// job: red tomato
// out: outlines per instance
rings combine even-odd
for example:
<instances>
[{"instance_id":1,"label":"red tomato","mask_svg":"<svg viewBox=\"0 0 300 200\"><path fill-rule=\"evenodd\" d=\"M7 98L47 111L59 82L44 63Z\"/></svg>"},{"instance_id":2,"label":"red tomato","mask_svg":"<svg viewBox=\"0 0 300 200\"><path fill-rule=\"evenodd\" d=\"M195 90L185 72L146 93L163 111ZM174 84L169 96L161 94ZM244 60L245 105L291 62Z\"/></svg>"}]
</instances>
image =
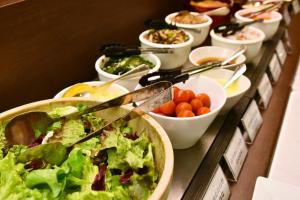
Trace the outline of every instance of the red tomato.
<instances>
[{"instance_id":1,"label":"red tomato","mask_svg":"<svg viewBox=\"0 0 300 200\"><path fill-rule=\"evenodd\" d=\"M189 103L183 102L179 103L176 107L175 112L177 115L180 111L184 110L188 110L192 111L192 107Z\"/></svg>"},{"instance_id":2,"label":"red tomato","mask_svg":"<svg viewBox=\"0 0 300 200\"><path fill-rule=\"evenodd\" d=\"M151 112L157 113L160 113L161 112L159 107L155 109Z\"/></svg>"},{"instance_id":3,"label":"red tomato","mask_svg":"<svg viewBox=\"0 0 300 200\"><path fill-rule=\"evenodd\" d=\"M197 113L198 109L204 106L203 105L203 104L201 100L197 98L194 98L190 103L194 112Z\"/></svg>"},{"instance_id":4,"label":"red tomato","mask_svg":"<svg viewBox=\"0 0 300 200\"><path fill-rule=\"evenodd\" d=\"M178 87L174 86L173 87L173 95L176 96L180 90Z\"/></svg>"},{"instance_id":5,"label":"red tomato","mask_svg":"<svg viewBox=\"0 0 300 200\"><path fill-rule=\"evenodd\" d=\"M191 117L195 116L193 112L189 110L183 110L177 114L177 117Z\"/></svg>"},{"instance_id":6,"label":"red tomato","mask_svg":"<svg viewBox=\"0 0 300 200\"><path fill-rule=\"evenodd\" d=\"M174 99L173 99L176 104L178 104L182 102L188 102L189 100L189 93L185 90L179 90L178 92L174 92Z\"/></svg>"},{"instance_id":7,"label":"red tomato","mask_svg":"<svg viewBox=\"0 0 300 200\"><path fill-rule=\"evenodd\" d=\"M186 90L187 93L189 97L189 101L190 101L195 98L195 93L191 90Z\"/></svg>"},{"instance_id":8,"label":"red tomato","mask_svg":"<svg viewBox=\"0 0 300 200\"><path fill-rule=\"evenodd\" d=\"M160 108L159 108L161 112L162 113L169 116L174 114L175 109L176 105L173 101L170 101L160 106Z\"/></svg>"},{"instance_id":9,"label":"red tomato","mask_svg":"<svg viewBox=\"0 0 300 200\"><path fill-rule=\"evenodd\" d=\"M210 112L210 108L206 107L202 107L197 110L197 115L201 115L206 114Z\"/></svg>"},{"instance_id":10,"label":"red tomato","mask_svg":"<svg viewBox=\"0 0 300 200\"><path fill-rule=\"evenodd\" d=\"M211 103L210 98L207 94L203 93L199 93L201 94L196 95L196 98L200 99L202 101L203 105L204 106L209 108Z\"/></svg>"}]
</instances>

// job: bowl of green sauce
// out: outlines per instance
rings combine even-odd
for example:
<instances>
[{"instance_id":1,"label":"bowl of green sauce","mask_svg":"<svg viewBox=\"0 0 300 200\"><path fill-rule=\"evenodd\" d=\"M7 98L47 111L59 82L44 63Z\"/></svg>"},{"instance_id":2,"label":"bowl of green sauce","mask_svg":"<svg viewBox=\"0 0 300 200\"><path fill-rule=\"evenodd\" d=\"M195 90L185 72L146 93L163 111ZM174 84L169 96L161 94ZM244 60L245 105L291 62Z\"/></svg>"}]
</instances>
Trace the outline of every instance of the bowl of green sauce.
<instances>
[{"instance_id":1,"label":"bowl of green sauce","mask_svg":"<svg viewBox=\"0 0 300 200\"><path fill-rule=\"evenodd\" d=\"M99 79L104 82L112 80L117 78L121 75L129 71L142 64L146 64L147 65L151 68L150 73L153 72L158 71L161 65L160 59L155 55L153 54L143 54L139 55L135 55L126 57L118 58L112 58L104 56L102 56L97 60L95 64L95 68L98 73ZM139 77L136 78L134 78L126 80L122 80L117 83L127 88L130 91L134 90L134 88L138 85Z\"/></svg>"}]
</instances>

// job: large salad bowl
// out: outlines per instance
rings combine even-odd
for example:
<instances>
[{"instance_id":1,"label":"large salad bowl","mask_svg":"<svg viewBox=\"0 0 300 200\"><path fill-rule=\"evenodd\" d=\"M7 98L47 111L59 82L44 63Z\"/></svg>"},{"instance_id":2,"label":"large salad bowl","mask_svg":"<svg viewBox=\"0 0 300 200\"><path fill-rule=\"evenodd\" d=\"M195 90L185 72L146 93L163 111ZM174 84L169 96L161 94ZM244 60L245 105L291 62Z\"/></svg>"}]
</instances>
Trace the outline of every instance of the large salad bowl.
<instances>
[{"instance_id":1,"label":"large salad bowl","mask_svg":"<svg viewBox=\"0 0 300 200\"><path fill-rule=\"evenodd\" d=\"M0 171L1 180L0 185L0 199L7 199L13 196L17 199L22 199L24 196L31 197L30 199L38 199L35 195L42 191L40 188L46 189L50 187L49 191L57 196L62 183L65 184L63 188L69 188L70 180L82 184L87 184L81 180L73 178L65 182L61 183L59 181L65 178L66 174L71 172L81 162L73 162L73 165L69 165L53 166L48 169L50 171L41 176L35 176L39 173L32 174L39 170L24 170L25 165L15 163L17 158L9 160L8 155L13 156L12 152L2 151L6 146L2 144L5 139L3 132L5 126L10 119L24 112L37 111L43 111L48 112L62 108L71 107L76 108L84 106L90 106L98 102L83 98L65 98L63 99L54 99L41 101L32 103L9 110L0 114L0 145L1 149L0 156L0 169L5 171ZM136 144L139 139L144 135L149 143L148 147L152 146L152 163L154 163L156 182L149 191L147 198L142 199L151 199L155 200L167 198L172 177L174 160L172 147L169 139L166 133L160 125L153 119L147 115L146 115L129 120L127 124L134 133L134 137L138 136L138 138L131 142L132 145ZM85 185L85 188L75 187L76 192L72 195L68 196L67 192L63 190L65 196L59 197L65 199L103 199L101 192L105 193L106 191L93 191L84 197L81 192L91 191L91 186ZM139 194L134 197L124 193L127 189L131 187L131 177L127 180L123 176L123 180L117 178L108 185L106 185L104 190L108 190L114 183L118 184L123 183L127 184L119 193L114 196L113 192L107 191L111 194L105 194L105 199L123 199L124 195L130 197L129 199L139 199ZM122 108L113 108L102 111L96 112L94 116L108 121L114 117L125 112L128 107ZM138 180L142 180L143 176L149 176L149 172L151 168L146 169L146 173L144 168L138 172L132 167L131 172ZM52 169L57 171L56 183L45 185L44 180L50 178ZM112 169L110 162L124 162L121 160L113 160L113 157L110 157L111 161L107 161L105 168L107 170ZM113 178L113 171L109 171L110 175L106 170L106 182ZM93 174L91 180L94 181L101 176L99 164L99 174ZM138 193L146 192L141 188L132 188ZM65 162L69 162L72 152L80 147L74 147L68 158ZM143 155L145 159L150 151L149 147ZM87 152L84 156L88 159L92 160ZM80 175L84 171L76 170ZM123 174L122 170L118 170L121 172L114 172L115 173ZM17 154L15 148L11 151ZM23 171L20 176L15 175ZM94 160L91 165L95 167ZM49 199L44 196L41 199ZM140 187L138 184L134 187ZM127 157L123 160L127 161ZM119 146L119 143L114 144Z\"/></svg>"}]
</instances>

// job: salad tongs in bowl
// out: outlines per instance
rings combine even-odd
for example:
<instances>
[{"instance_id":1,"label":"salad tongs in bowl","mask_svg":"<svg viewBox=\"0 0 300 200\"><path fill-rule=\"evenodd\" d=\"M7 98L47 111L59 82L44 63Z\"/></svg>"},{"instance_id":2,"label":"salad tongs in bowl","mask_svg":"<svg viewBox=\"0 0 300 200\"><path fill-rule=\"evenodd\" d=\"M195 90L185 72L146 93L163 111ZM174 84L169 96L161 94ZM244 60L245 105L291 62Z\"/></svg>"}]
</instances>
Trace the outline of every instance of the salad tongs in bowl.
<instances>
[{"instance_id":1,"label":"salad tongs in bowl","mask_svg":"<svg viewBox=\"0 0 300 200\"><path fill-rule=\"evenodd\" d=\"M221 33L223 37L224 37L235 34L236 32L241 30L245 27L252 24L257 23L263 22L263 19L257 19L259 20L254 20L249 22L239 23L234 23L222 24L215 27L214 30L215 33Z\"/></svg>"},{"instance_id":2,"label":"salad tongs in bowl","mask_svg":"<svg viewBox=\"0 0 300 200\"><path fill-rule=\"evenodd\" d=\"M149 86L126 94L106 102L95 105L84 110L76 112L60 117L52 118L45 112L31 112L22 114L17 116L10 121L5 128L5 135L7 140L10 145L17 144L22 144L29 145L36 139L34 136L34 128L39 127L41 131L45 132L50 125L57 121L64 119L70 119L77 118L85 114L123 105L133 103L134 107L133 109L129 110L122 116L117 116L106 124L103 128L97 130L87 135L69 146L66 146L58 142L39 145L28 149L19 155L18 161L24 163L37 159L41 159L50 164L56 164L58 165L65 160L68 154L75 145L86 141L102 133L102 131L114 122L118 120L126 117L133 113L137 113L137 116L147 113L158 107L162 104L172 100L172 85L170 82L164 81ZM137 106L135 102L144 101ZM51 153L55 154L55 156L49 156L51 151Z\"/></svg>"}]
</instances>

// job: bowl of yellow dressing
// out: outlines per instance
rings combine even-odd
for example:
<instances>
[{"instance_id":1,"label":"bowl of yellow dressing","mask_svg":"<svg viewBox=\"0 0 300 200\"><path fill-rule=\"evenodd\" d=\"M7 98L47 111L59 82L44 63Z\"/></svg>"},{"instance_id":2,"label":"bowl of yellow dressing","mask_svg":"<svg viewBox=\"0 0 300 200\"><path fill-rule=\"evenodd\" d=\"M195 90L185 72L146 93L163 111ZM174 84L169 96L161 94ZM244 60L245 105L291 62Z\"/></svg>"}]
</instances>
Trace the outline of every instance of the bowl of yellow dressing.
<instances>
[{"instance_id":1,"label":"bowl of yellow dressing","mask_svg":"<svg viewBox=\"0 0 300 200\"><path fill-rule=\"evenodd\" d=\"M86 97L96 99L103 102L114 98L122 95L129 92L126 88L122 86L117 84L113 84L107 87L98 87L96 86L100 86L106 82L98 81L90 81L92 82L78 83L76 84L68 87L64 89L58 93L54 96L54 99L60 98L73 97ZM77 95L80 94L82 95Z\"/></svg>"},{"instance_id":2,"label":"bowl of yellow dressing","mask_svg":"<svg viewBox=\"0 0 300 200\"><path fill-rule=\"evenodd\" d=\"M246 76L243 75L228 87L225 90L226 96L227 94L227 98L226 102L221 111L220 114L224 114L231 110L239 101L250 87L251 86L251 82L250 81ZM201 74L204 76L211 78L215 80L220 84L224 86L227 81L232 75L234 71L226 69L216 69L214 70L210 70L203 73Z\"/></svg>"}]
</instances>

